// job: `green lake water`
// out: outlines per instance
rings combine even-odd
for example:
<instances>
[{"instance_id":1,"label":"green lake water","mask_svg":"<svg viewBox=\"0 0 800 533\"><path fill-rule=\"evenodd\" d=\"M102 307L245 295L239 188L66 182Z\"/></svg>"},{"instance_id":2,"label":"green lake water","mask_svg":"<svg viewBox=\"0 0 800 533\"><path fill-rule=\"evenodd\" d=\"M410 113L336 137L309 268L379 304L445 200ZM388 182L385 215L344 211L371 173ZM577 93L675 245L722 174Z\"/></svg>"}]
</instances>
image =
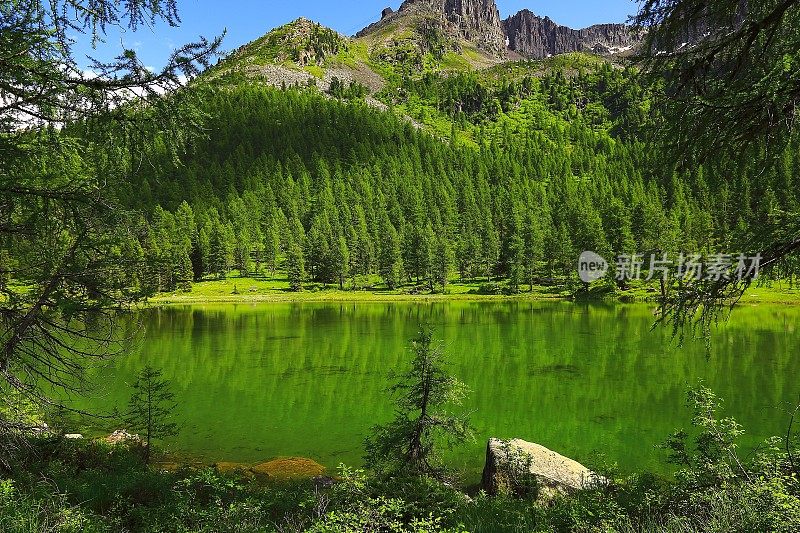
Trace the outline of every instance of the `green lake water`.
<instances>
[{"instance_id":1,"label":"green lake water","mask_svg":"<svg viewBox=\"0 0 800 533\"><path fill-rule=\"evenodd\" d=\"M91 372L98 387L92 399L78 406L99 411L125 405L135 373L148 363L163 370L180 401L175 418L183 429L165 444L172 451L193 454L207 461L261 462L277 456L306 456L330 467L361 462L363 440L372 425L390 420L393 407L385 392L390 371L403 369L409 358L408 342L422 323L431 325L452 362L450 370L473 390L465 405L476 429L476 441L448 454L449 464L473 476L483 467L485 441L490 437L530 439L590 465L602 457L628 471L641 468L665 473L664 453L654 448L675 429L688 426L690 414L684 406L686 388L702 380L725 400L725 414L736 417L748 431L742 443L750 449L768 436L783 433L788 419L785 403L796 401L800 392L800 335L797 330L800 308L762 306L737 309L728 323L715 331L709 352L699 340L676 346L668 329L651 330L655 318L651 306L578 305L569 303L453 302L445 303L354 303L214 305L152 309L143 313L144 334L127 355Z\"/></svg>"}]
</instances>

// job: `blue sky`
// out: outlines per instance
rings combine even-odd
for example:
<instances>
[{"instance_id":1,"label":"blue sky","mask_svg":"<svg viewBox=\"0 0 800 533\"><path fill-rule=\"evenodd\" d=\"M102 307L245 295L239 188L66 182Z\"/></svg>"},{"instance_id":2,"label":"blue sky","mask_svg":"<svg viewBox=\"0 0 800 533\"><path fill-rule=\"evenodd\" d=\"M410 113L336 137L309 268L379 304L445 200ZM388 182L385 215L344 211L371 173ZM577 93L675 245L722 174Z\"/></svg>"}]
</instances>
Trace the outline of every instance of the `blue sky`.
<instances>
[{"instance_id":1,"label":"blue sky","mask_svg":"<svg viewBox=\"0 0 800 533\"><path fill-rule=\"evenodd\" d=\"M146 65L156 68L162 67L174 46L194 40L200 35L213 37L228 29L222 49L232 50L266 33L271 29L303 16L321 23L347 35L351 35L380 17L381 10L386 7L398 8L402 0L294 0L286 1L230 0L223 2L216 0L177 0L182 23L178 29L159 24L153 28L140 28L138 32L112 33L94 51L83 41L76 48L79 63L87 53L104 60L119 55L122 44L136 50ZM526 7L540 16L548 16L558 23L577 28L605 22L623 22L637 10L635 0L496 0L503 19Z\"/></svg>"}]
</instances>

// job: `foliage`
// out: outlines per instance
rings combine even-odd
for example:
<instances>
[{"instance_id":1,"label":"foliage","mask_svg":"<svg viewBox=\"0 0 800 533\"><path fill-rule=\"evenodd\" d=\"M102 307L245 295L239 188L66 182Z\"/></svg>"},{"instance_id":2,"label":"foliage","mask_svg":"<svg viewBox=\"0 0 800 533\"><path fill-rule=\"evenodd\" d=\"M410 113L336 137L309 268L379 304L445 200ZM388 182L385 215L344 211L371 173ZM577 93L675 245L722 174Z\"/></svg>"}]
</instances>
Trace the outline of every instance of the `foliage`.
<instances>
[{"instance_id":1,"label":"foliage","mask_svg":"<svg viewBox=\"0 0 800 533\"><path fill-rule=\"evenodd\" d=\"M653 149L661 153L668 166L681 168L718 165L726 159L747 164L753 161L760 165L748 173L754 181L785 164L781 162L787 150L796 150L796 122L800 91L798 40L800 24L800 3L795 0L767 0L759 2L682 0L645 0L635 18L638 25L648 30L641 59L648 77L664 87L656 103L663 118L654 137ZM744 219L728 228L727 240L740 249L760 250L765 269L782 270L796 262L800 241L797 204L776 207L769 192L754 208L765 214L759 221ZM707 328L716 318L719 310L738 301L753 281L752 275L740 279L725 279L690 287L673 296L667 316L679 328L696 320ZM722 186L737 174L733 167L728 175L706 176L708 185Z\"/></svg>"},{"instance_id":2,"label":"foliage","mask_svg":"<svg viewBox=\"0 0 800 533\"><path fill-rule=\"evenodd\" d=\"M239 70L251 65L280 64L291 62L306 65L322 65L328 59L348 51L350 44L347 39L330 29L303 18L301 18L273 30L264 36L235 50L221 63L212 68L210 72L219 73L231 70Z\"/></svg>"},{"instance_id":3,"label":"foliage","mask_svg":"<svg viewBox=\"0 0 800 533\"><path fill-rule=\"evenodd\" d=\"M506 292L533 291L534 285L557 285L561 292L575 290L575 256L589 248L609 258L634 251L667 250L673 253L751 252L730 237L734 228L781 226L775 214L798 205L795 168L799 168L795 140L778 165L763 168L754 151L744 163L710 162L702 166L675 169L661 164L660 157L641 144L648 126L660 123L650 108L660 89L644 82L633 68L617 68L600 59L574 54L541 62L521 62L483 72L426 75L404 79L378 96L392 108L384 113L359 103L326 99L314 91L268 89L236 76L204 77L192 85L192 93L201 100L209 139L195 141L177 168L159 135L144 152L153 165L146 165L113 188L124 205L147 214L133 221L123 249L144 260L125 268L124 283L146 293L189 290L189 263L193 281L232 275L275 278L278 273L290 278L293 291L313 282L348 289L375 288L375 276L390 290L445 292L452 279L508 282ZM669 295L702 294L704 285L666 287ZM794 278L796 265L788 261L774 267L772 276ZM421 133L401 117L405 113L425 126ZM605 290L583 292L594 297L614 294ZM451 140L444 143L427 132ZM772 199L762 208L761 197Z\"/></svg>"},{"instance_id":4,"label":"foliage","mask_svg":"<svg viewBox=\"0 0 800 533\"><path fill-rule=\"evenodd\" d=\"M64 497L56 494L42 499L37 499L18 491L13 480L0 480L0 529L9 533L18 533L40 531L56 531L60 533L79 533L83 532L94 533L108 530L101 519L90 514L77 507L70 506Z\"/></svg>"},{"instance_id":5,"label":"foliage","mask_svg":"<svg viewBox=\"0 0 800 533\"><path fill-rule=\"evenodd\" d=\"M158 163L135 175L117 191L126 204L146 212L154 211L140 232L156 238L136 239L145 256L158 258L167 273L185 271L186 255L165 213L175 213L185 200L195 220L189 255L195 280L238 273L255 277L287 274L294 290L310 282L353 289L376 288L372 281L378 275L388 290L445 292L452 279L508 282L506 292L532 291L535 285L557 285L560 292L576 290L575 256L589 248L609 258L625 253L669 250L676 259L679 253L750 252L731 238L733 228L779 223L773 214L797 204L794 169L799 167L795 141L778 166L763 168L755 154L743 163L711 162L696 168L667 167L641 143L649 126L660 123L650 108L660 89L644 82L633 68L617 68L600 59L573 54L541 62L522 62L481 72L411 77L377 95L392 108L385 113L356 102L331 101L312 91L290 89L279 91L252 84L240 77L204 78L192 88L204 99L210 139L198 142L177 169L156 142L149 156ZM136 274L138 279L151 280L154 291L173 291L177 276ZM669 295L697 293L705 288L699 284L664 288ZM794 278L796 268L788 261L773 269L773 276ZM613 295L616 289L582 291L591 297ZM405 113L424 126L420 133L400 117ZM772 198L769 208L761 207L760 197ZM451 140L444 143L426 132Z\"/></svg>"},{"instance_id":6,"label":"foliage","mask_svg":"<svg viewBox=\"0 0 800 533\"><path fill-rule=\"evenodd\" d=\"M144 145L163 132L162 145L172 161L201 124L194 93L182 88L184 78L197 75L216 53L221 40L201 41L176 48L162 72L150 72L130 49L108 64L90 60L92 73L82 68L73 54L73 32L82 32L97 44L109 27L132 29L159 20L173 26L179 21L174 0L124 2L68 0L60 1L4 2L0 8L2 55L0 66L0 256L0 366L2 401L18 393L43 409L56 403L42 385L78 394L86 388L83 370L86 361L119 352L122 340L114 325L118 312L145 294L136 274L146 271L139 243L132 233L138 217L118 204L115 184L124 180ZM8 437L26 426L15 419L0 418L0 430L3 434L0 461L6 461ZM185 256L179 256L180 265L186 268ZM24 287L12 289L11 280Z\"/></svg>"},{"instance_id":7,"label":"foliage","mask_svg":"<svg viewBox=\"0 0 800 533\"><path fill-rule=\"evenodd\" d=\"M800 525L800 482L793 472L781 439L771 439L749 460L732 460L739 428L733 421L718 418L719 401L708 390L701 388L688 393L694 428L668 447L681 458L682 470L674 479L661 479L645 472L624 477L614 471L595 469L614 483L556 498L544 506L534 502L529 493L491 497L481 493L468 498L458 487L426 476L386 476L342 466L331 487L317 486L311 481L259 484L239 475L223 476L211 468L168 473L143 464L133 450L97 442L65 440L55 435L32 438L16 458L7 480L0 482L0 526L5 531L37 531L47 528L57 531L200 531L229 532L284 531L513 532L542 531L742 531L796 531Z\"/></svg>"},{"instance_id":8,"label":"foliage","mask_svg":"<svg viewBox=\"0 0 800 533\"><path fill-rule=\"evenodd\" d=\"M364 471L356 470L341 466L340 471L341 482L335 486L331 495L331 501L336 504L337 510L328 512L306 530L315 533L335 533L342 532L355 533L365 531L383 531L395 533L411 533L460 532L460 529L450 529L443 526L444 518L431 512L428 516L414 515L409 521L407 503L399 497L371 496L369 490L369 480Z\"/></svg>"},{"instance_id":9,"label":"foliage","mask_svg":"<svg viewBox=\"0 0 800 533\"><path fill-rule=\"evenodd\" d=\"M355 100L363 98L368 94L368 90L365 86L355 81L351 81L348 85L337 77L333 77L330 84L329 93L336 98L347 100Z\"/></svg>"}]
</instances>

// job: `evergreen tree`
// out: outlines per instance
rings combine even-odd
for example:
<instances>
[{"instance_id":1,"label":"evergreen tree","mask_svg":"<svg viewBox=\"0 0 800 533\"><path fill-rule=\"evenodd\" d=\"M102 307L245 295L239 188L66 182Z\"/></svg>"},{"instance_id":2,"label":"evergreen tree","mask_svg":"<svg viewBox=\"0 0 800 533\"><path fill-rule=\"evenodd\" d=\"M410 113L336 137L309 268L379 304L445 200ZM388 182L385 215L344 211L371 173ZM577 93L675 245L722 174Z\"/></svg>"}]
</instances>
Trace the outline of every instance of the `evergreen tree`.
<instances>
[{"instance_id":1,"label":"evergreen tree","mask_svg":"<svg viewBox=\"0 0 800 533\"><path fill-rule=\"evenodd\" d=\"M214 275L219 279L224 279L227 275L231 267L233 249L235 245L232 238L232 230L230 227L218 220L214 220L212 224L211 231L209 238L209 256L208 260L209 272Z\"/></svg>"},{"instance_id":2,"label":"evergreen tree","mask_svg":"<svg viewBox=\"0 0 800 533\"><path fill-rule=\"evenodd\" d=\"M294 218L289 224L291 232L288 237L289 241L287 246L286 259L286 270L290 288L293 292L299 292L303 290L303 286L306 276L304 249L305 234L298 218Z\"/></svg>"},{"instance_id":3,"label":"evergreen tree","mask_svg":"<svg viewBox=\"0 0 800 533\"><path fill-rule=\"evenodd\" d=\"M402 260L400 242L398 234L394 226L385 213L381 220L381 228L380 232L381 238L380 243L379 274L389 290L394 290L400 285L402 273Z\"/></svg>"},{"instance_id":4,"label":"evergreen tree","mask_svg":"<svg viewBox=\"0 0 800 533\"><path fill-rule=\"evenodd\" d=\"M278 262L280 251L280 238L275 215L271 215L268 222L264 224L263 233L264 240L263 245L263 261L270 274L270 277L274 277Z\"/></svg>"},{"instance_id":5,"label":"evergreen tree","mask_svg":"<svg viewBox=\"0 0 800 533\"><path fill-rule=\"evenodd\" d=\"M483 221L480 234L481 240L481 247L480 251L483 274L486 277L487 281L491 281L494 270L498 261L500 248L499 237L493 226L491 218L485 218Z\"/></svg>"},{"instance_id":6,"label":"evergreen tree","mask_svg":"<svg viewBox=\"0 0 800 533\"><path fill-rule=\"evenodd\" d=\"M534 285L539 263L544 261L545 249L545 233L541 224L540 216L535 209L529 209L524 224L525 224L523 233L524 245L524 273L531 292L533 292Z\"/></svg>"},{"instance_id":7,"label":"evergreen tree","mask_svg":"<svg viewBox=\"0 0 800 533\"><path fill-rule=\"evenodd\" d=\"M466 394L466 387L446 372L443 352L434 346L431 332L423 329L412 343L414 354L410 370L399 376L391 391L396 397L397 413L395 420L384 426L375 427L366 442L366 459L369 466L390 475L396 474L427 475L440 476L444 473L438 448L445 442L453 444L471 439L471 429L465 416L454 415L446 410L449 405L459 405Z\"/></svg>"},{"instance_id":8,"label":"evergreen tree","mask_svg":"<svg viewBox=\"0 0 800 533\"><path fill-rule=\"evenodd\" d=\"M434 286L438 286L443 293L447 286L455 259L453 251L450 243L450 239L442 231L435 239L435 248L433 262L433 276Z\"/></svg>"},{"instance_id":9,"label":"evergreen tree","mask_svg":"<svg viewBox=\"0 0 800 533\"><path fill-rule=\"evenodd\" d=\"M174 395L171 391L169 382L162 379L162 372L151 367L147 366L140 372L132 386L134 392L129 401L128 407L125 413L125 421L130 430L144 434L145 442L144 452L145 462L149 463L151 455L153 439L161 439L176 435L178 431L178 425L169 421L177 405L174 401Z\"/></svg>"},{"instance_id":10,"label":"evergreen tree","mask_svg":"<svg viewBox=\"0 0 800 533\"><path fill-rule=\"evenodd\" d=\"M340 291L345 289L345 282L349 274L350 254L345 237L341 236L338 239L338 245L334 251L334 268L338 278Z\"/></svg>"}]
</instances>

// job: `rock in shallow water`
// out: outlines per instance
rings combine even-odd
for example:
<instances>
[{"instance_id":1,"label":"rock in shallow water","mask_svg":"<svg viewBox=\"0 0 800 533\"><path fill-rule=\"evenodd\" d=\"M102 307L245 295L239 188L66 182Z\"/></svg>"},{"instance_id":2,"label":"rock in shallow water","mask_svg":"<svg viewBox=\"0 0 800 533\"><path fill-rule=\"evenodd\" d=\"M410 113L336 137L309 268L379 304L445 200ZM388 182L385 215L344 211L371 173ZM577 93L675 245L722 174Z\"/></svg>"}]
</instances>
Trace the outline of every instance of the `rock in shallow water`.
<instances>
[{"instance_id":1,"label":"rock in shallow water","mask_svg":"<svg viewBox=\"0 0 800 533\"><path fill-rule=\"evenodd\" d=\"M325 471L325 467L310 459L299 457L286 457L275 459L258 465L251 468L250 470L257 478L282 480L291 479L309 479L318 477L323 475Z\"/></svg>"},{"instance_id":2,"label":"rock in shallow water","mask_svg":"<svg viewBox=\"0 0 800 533\"><path fill-rule=\"evenodd\" d=\"M116 445L120 444L131 445L142 445L142 440L140 436L136 434L131 434L126 430L117 430L104 439L109 444Z\"/></svg>"},{"instance_id":3,"label":"rock in shallow water","mask_svg":"<svg viewBox=\"0 0 800 533\"><path fill-rule=\"evenodd\" d=\"M541 499L546 499L558 494L563 494L607 484L606 480L579 463L537 444L517 439L508 441L492 438L488 443L481 487L491 496L499 493L518 494L527 492L532 488L526 485L533 481L533 494Z\"/></svg>"}]
</instances>

